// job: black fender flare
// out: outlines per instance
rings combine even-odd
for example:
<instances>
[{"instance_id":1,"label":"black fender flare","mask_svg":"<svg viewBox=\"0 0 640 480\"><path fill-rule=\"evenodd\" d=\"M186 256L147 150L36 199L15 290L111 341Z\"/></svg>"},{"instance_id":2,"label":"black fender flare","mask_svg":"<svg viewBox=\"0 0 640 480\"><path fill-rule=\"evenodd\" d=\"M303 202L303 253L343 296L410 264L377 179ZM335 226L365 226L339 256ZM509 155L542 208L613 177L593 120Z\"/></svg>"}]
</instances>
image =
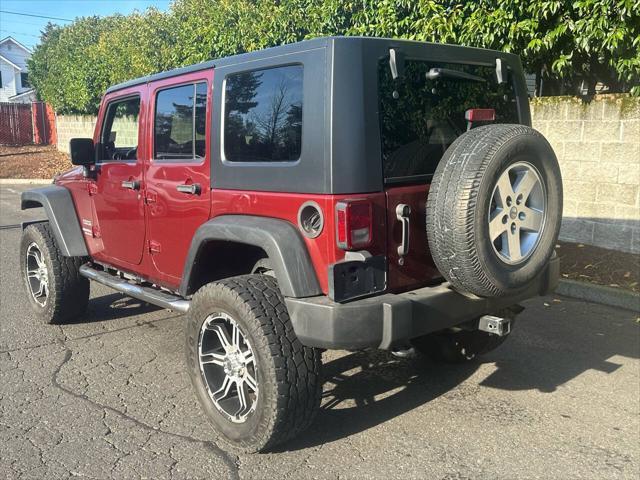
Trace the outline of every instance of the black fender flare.
<instances>
[{"instance_id":1,"label":"black fender flare","mask_svg":"<svg viewBox=\"0 0 640 480\"><path fill-rule=\"evenodd\" d=\"M80 226L74 204L69 190L60 186L51 185L26 191L21 194L21 210L43 207L61 253L66 257L88 256L86 244ZM27 222L22 225L24 229L28 224L34 222Z\"/></svg>"},{"instance_id":2,"label":"black fender flare","mask_svg":"<svg viewBox=\"0 0 640 480\"><path fill-rule=\"evenodd\" d=\"M287 221L264 217L244 215L224 215L210 220L199 227L195 233L185 263L179 293L185 297L193 293L192 272L199 259L199 255L203 246L210 241L225 241L249 245L261 248L266 252L279 284L280 289L284 297L302 298L322 294L306 245L296 227Z\"/></svg>"}]
</instances>

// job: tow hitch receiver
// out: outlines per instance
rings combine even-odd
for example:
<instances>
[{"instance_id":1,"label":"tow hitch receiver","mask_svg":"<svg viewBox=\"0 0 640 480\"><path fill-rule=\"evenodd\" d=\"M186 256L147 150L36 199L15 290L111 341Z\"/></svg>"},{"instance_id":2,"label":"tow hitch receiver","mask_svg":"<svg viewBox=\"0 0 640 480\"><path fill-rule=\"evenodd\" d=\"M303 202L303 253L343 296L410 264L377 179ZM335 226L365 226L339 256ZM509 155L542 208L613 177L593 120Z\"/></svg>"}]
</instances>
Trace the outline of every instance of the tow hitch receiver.
<instances>
[{"instance_id":1,"label":"tow hitch receiver","mask_svg":"<svg viewBox=\"0 0 640 480\"><path fill-rule=\"evenodd\" d=\"M505 336L509 334L511 330L511 319L507 318L503 318L495 316L489 315L485 315L481 317L480 316L478 329L486 332L500 336Z\"/></svg>"}]
</instances>

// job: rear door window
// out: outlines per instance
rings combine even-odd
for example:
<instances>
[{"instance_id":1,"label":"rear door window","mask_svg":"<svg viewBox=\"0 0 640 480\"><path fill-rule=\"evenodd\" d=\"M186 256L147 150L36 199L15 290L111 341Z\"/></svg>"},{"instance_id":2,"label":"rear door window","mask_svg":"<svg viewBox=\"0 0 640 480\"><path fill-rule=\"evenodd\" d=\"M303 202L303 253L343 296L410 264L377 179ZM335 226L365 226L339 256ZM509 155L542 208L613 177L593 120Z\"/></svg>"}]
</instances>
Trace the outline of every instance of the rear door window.
<instances>
[{"instance_id":1,"label":"rear door window","mask_svg":"<svg viewBox=\"0 0 640 480\"><path fill-rule=\"evenodd\" d=\"M433 174L444 153L455 139L467 130L466 110L476 108L493 108L496 113L495 123L519 123L516 99L510 74L506 83L498 84L495 67L486 66L407 60L403 80L392 80L388 59L380 61L378 70L380 107L379 114L383 168L386 183L403 183L425 178ZM445 69L468 74L465 78L458 78L454 75L443 75L431 80L426 75L433 69Z\"/></svg>"},{"instance_id":2,"label":"rear door window","mask_svg":"<svg viewBox=\"0 0 640 480\"><path fill-rule=\"evenodd\" d=\"M178 161L199 161L205 156L206 97L207 93L206 82L181 86L158 91L156 98L154 136L155 159L161 161L165 160Z\"/></svg>"},{"instance_id":3,"label":"rear door window","mask_svg":"<svg viewBox=\"0 0 640 480\"><path fill-rule=\"evenodd\" d=\"M228 75L225 82L224 137L224 154L227 161L234 162L286 162L298 160L301 154L303 93L303 65L291 65Z\"/></svg>"}]
</instances>

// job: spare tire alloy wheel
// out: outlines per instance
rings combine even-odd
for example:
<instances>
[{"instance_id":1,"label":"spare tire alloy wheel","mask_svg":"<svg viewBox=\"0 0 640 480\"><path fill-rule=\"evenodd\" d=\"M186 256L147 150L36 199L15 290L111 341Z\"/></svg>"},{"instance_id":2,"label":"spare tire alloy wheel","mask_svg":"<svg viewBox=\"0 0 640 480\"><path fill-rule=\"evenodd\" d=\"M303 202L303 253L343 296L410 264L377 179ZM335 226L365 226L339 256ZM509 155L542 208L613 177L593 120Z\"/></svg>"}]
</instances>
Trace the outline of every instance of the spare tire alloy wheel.
<instances>
[{"instance_id":1,"label":"spare tire alloy wheel","mask_svg":"<svg viewBox=\"0 0 640 480\"><path fill-rule=\"evenodd\" d=\"M509 265L516 265L526 261L536 248L541 237L545 222L546 202L546 193L544 185L536 168L530 163L523 161L510 165L500 176L493 191L488 215L489 231L494 250L500 259Z\"/></svg>"},{"instance_id":2,"label":"spare tire alloy wheel","mask_svg":"<svg viewBox=\"0 0 640 480\"><path fill-rule=\"evenodd\" d=\"M233 318L226 313L220 312L209 315L203 323L198 344L200 371L210 397L217 410L229 420L235 423L242 423L255 410L259 393L256 360L251 345Z\"/></svg>"}]
</instances>

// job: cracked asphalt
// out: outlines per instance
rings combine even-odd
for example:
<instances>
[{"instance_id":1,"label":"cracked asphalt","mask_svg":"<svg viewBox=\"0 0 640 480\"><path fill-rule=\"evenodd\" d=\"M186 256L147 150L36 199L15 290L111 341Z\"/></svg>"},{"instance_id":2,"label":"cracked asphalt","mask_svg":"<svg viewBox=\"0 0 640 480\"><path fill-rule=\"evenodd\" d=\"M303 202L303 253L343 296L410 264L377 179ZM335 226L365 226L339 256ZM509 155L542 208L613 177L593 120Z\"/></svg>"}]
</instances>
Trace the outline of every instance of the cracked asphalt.
<instances>
[{"instance_id":1,"label":"cracked asphalt","mask_svg":"<svg viewBox=\"0 0 640 480\"><path fill-rule=\"evenodd\" d=\"M180 315L142 304L94 283L89 313L76 323L59 326L40 325L29 309L18 273L17 248L21 229L0 227L0 478L151 478L155 479L208 478L357 478L503 479L520 478L640 478L640 327L637 313L553 296L528 300L511 337L502 347L472 364L445 367L422 360L399 360L383 352L325 352L324 403L314 425L299 438L268 454L235 456L217 447L213 431L199 408L183 366L183 320ZM40 214L36 211L18 212L19 192L28 187L0 185L0 226L11 226Z\"/></svg>"}]
</instances>

